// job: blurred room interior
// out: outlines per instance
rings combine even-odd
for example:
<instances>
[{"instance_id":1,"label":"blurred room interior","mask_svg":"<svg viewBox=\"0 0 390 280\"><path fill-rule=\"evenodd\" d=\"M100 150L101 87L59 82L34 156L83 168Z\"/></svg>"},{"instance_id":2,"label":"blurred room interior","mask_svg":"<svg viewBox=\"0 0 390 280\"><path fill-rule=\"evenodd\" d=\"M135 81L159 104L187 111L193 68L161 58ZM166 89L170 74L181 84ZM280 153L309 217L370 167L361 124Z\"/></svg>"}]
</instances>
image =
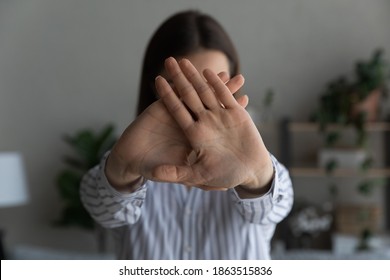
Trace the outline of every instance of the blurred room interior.
<instances>
[{"instance_id":1,"label":"blurred room interior","mask_svg":"<svg viewBox=\"0 0 390 280\"><path fill-rule=\"evenodd\" d=\"M390 0L281 0L265 1L249 0L153 1L55 0L1 0L0 5L0 167L9 168L0 172L0 226L5 257L17 259L114 259L112 240L105 230L95 226L78 203L74 187L80 171L90 166L134 118L138 92L139 75L144 49L152 33L162 20L176 11L193 8L212 14L225 26L237 47L241 62L241 70L246 80L244 90L250 99L248 109L270 151L289 169L294 184L295 206L288 218L278 226L272 245L274 259L390 259L390 100L385 88L389 86L390 40ZM368 113L368 103L355 92L347 91L355 85L366 94L373 93L377 101L374 113ZM343 108L334 95L353 94L354 99ZM84 166L73 173L68 158L76 158L83 160ZM11 152L19 161L12 170L9 157ZM12 179L12 171L19 175ZM358 109L351 108L358 103Z\"/></svg>"}]
</instances>

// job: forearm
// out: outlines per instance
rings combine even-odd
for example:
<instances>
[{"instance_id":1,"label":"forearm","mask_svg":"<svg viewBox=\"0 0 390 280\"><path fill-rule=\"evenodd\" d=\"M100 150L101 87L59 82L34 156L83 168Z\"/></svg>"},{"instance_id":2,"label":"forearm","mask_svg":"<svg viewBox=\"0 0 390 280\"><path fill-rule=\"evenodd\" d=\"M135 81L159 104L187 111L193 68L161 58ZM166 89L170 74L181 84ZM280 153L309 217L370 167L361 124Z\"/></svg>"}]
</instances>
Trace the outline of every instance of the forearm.
<instances>
[{"instance_id":1,"label":"forearm","mask_svg":"<svg viewBox=\"0 0 390 280\"><path fill-rule=\"evenodd\" d=\"M106 227L115 227L135 223L139 218L142 206L146 193L146 187L142 186L134 192L126 194L120 192L111 186L110 186L104 173L105 162L106 156L102 160L101 164L88 171L88 173L84 175L80 187L80 193L83 204L95 221Z\"/></svg>"}]
</instances>

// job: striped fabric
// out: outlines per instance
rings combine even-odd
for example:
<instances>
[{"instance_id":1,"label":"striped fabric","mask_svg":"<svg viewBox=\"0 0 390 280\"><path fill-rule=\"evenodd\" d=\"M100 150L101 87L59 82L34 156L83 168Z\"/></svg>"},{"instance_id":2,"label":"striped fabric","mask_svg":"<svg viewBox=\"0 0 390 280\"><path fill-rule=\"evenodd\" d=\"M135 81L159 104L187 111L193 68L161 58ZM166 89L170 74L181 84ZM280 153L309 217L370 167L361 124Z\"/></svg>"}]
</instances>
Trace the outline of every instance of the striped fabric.
<instances>
[{"instance_id":1,"label":"striped fabric","mask_svg":"<svg viewBox=\"0 0 390 280\"><path fill-rule=\"evenodd\" d=\"M289 212L293 203L293 191L291 181L287 170L271 155L275 170L275 178L271 190L262 197L251 199L240 199L234 189L227 191L203 191L197 188L187 189L183 185L148 181L138 190L130 194L121 194L109 185L103 171L107 154L102 160L100 165L90 170L83 178L81 185L81 198L86 208L97 222L104 226L112 229L117 245L117 258L122 259L203 259L270 259L270 242L276 226Z\"/></svg>"}]
</instances>

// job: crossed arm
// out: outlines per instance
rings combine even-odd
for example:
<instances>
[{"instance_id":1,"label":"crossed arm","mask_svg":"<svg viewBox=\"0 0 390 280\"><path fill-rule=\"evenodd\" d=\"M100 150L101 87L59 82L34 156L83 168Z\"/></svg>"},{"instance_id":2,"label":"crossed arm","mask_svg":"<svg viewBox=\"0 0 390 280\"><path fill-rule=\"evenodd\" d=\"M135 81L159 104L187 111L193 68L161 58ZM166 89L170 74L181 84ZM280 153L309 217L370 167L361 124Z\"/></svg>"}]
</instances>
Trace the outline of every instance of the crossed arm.
<instances>
[{"instance_id":1,"label":"crossed arm","mask_svg":"<svg viewBox=\"0 0 390 280\"><path fill-rule=\"evenodd\" d=\"M243 76L233 77L227 84L215 73L206 69L201 75L188 60L184 59L178 62L173 58L168 58L165 63L165 68L172 80L172 87L161 75L156 78L156 88L160 99L147 108L124 132L114 147L107 161L105 172L108 180L115 188L121 191L129 191L136 181L143 177L152 180L179 183L190 186L194 186L207 190L221 190L235 187L238 193L248 197L260 195L267 191L273 178L273 166L268 152L256 127L243 105L244 99L236 100L232 94L243 85Z\"/></svg>"}]
</instances>

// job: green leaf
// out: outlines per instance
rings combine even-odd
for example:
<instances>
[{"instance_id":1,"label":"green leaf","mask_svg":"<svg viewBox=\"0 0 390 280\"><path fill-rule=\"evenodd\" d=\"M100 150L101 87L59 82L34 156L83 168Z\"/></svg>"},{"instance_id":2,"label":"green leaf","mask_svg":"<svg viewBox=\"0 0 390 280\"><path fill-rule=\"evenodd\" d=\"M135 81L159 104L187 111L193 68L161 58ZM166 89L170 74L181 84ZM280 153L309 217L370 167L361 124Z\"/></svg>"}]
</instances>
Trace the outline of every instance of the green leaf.
<instances>
[{"instance_id":1,"label":"green leaf","mask_svg":"<svg viewBox=\"0 0 390 280\"><path fill-rule=\"evenodd\" d=\"M362 163L360 167L360 169L364 172L370 169L373 165L373 163L374 161L372 157L367 157Z\"/></svg>"},{"instance_id":2,"label":"green leaf","mask_svg":"<svg viewBox=\"0 0 390 280\"><path fill-rule=\"evenodd\" d=\"M338 164L337 160L331 159L333 160L329 160L325 165L325 170L328 175L329 175L337 168Z\"/></svg>"},{"instance_id":3,"label":"green leaf","mask_svg":"<svg viewBox=\"0 0 390 280\"><path fill-rule=\"evenodd\" d=\"M95 228L95 224L94 220L90 217L89 213L81 206L67 206L63 209L61 217L57 222L56 220L55 225L62 226L78 226L82 228L90 230Z\"/></svg>"},{"instance_id":4,"label":"green leaf","mask_svg":"<svg viewBox=\"0 0 390 280\"><path fill-rule=\"evenodd\" d=\"M57 182L59 189L61 195L67 203L69 203L74 204L79 202L80 201L79 194L79 188L82 177L82 175L73 171L69 170L64 170L58 175Z\"/></svg>"},{"instance_id":5,"label":"green leaf","mask_svg":"<svg viewBox=\"0 0 390 280\"><path fill-rule=\"evenodd\" d=\"M327 147L331 147L332 146L340 139L341 133L336 131L334 131L326 134L325 144Z\"/></svg>"},{"instance_id":6,"label":"green leaf","mask_svg":"<svg viewBox=\"0 0 390 280\"><path fill-rule=\"evenodd\" d=\"M79 159L72 157L64 156L63 159L64 163L70 167L74 169L83 170L87 170L88 168L87 163Z\"/></svg>"},{"instance_id":7,"label":"green leaf","mask_svg":"<svg viewBox=\"0 0 390 280\"><path fill-rule=\"evenodd\" d=\"M373 189L374 185L373 181L369 180L365 180L358 184L357 188L359 193L365 196L369 196L373 193Z\"/></svg>"}]
</instances>

